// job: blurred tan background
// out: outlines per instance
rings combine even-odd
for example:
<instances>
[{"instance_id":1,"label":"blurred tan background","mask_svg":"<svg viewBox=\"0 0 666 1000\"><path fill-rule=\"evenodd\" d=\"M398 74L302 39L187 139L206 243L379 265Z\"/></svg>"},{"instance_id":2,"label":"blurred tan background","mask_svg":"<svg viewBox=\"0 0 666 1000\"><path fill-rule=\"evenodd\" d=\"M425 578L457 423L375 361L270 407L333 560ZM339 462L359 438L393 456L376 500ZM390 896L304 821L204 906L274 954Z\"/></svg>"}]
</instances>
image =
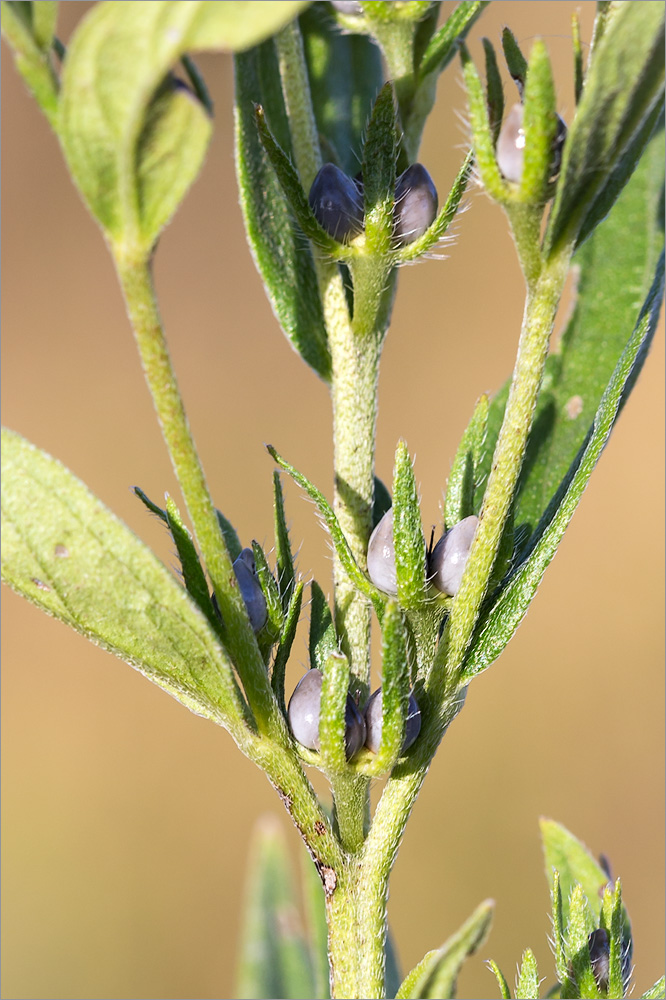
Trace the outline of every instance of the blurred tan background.
<instances>
[{"instance_id":1,"label":"blurred tan background","mask_svg":"<svg viewBox=\"0 0 666 1000\"><path fill-rule=\"evenodd\" d=\"M500 661L472 685L465 710L444 741L411 819L391 883L390 916L404 972L452 933L484 897L497 899L496 922L490 939L460 977L459 997L498 995L482 959L495 957L511 983L523 948L534 948L542 975L552 982L547 889L536 821L541 813L563 822L620 874L635 933L636 996L663 972L663 339L661 335L527 619ZM3 997L231 998L248 839L257 818L268 811L289 822L263 775L239 753L226 733L195 717L132 670L6 591L3 606ZM2 61L3 421L69 466L171 566L176 562L165 534L129 491L137 483L154 499L176 490L105 246L68 177L55 138L22 85L5 48ZM268 440L330 494L331 475L330 407L326 389L292 352L275 322L247 248L234 185L230 58L207 54L199 59L216 103L216 130L204 172L161 241L156 262L157 284L173 359L214 497L246 542L271 540L271 463L261 444ZM404 269L381 374L377 472L390 483L394 445L402 435L416 459L425 526L435 522L451 459L479 393L498 389L511 370L522 310L522 283L502 212L474 191L449 258ZM535 35L545 36L553 59L562 115L573 114L570 20L575 3L496 2L471 33L472 53L479 59L482 34L498 42L502 25L509 24L527 49ZM465 135L458 116L466 107L457 65L443 76L420 156L444 196L455 173ZM288 484L288 513L302 573L330 588L330 548L309 504ZM66 41L88 5L63 2L59 32ZM589 42L594 3L582 2L583 40ZM306 644L296 644L291 686L306 662ZM302 846L289 828L295 859Z\"/></svg>"}]
</instances>

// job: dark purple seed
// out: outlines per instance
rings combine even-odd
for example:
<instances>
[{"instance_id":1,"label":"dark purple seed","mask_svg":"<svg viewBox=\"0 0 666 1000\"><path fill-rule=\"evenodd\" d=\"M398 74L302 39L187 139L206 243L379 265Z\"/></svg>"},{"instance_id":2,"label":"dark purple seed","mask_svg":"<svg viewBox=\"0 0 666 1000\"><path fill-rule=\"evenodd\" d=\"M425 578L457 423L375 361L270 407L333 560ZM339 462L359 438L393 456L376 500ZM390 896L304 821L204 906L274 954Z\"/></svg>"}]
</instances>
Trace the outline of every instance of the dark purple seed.
<instances>
[{"instance_id":1,"label":"dark purple seed","mask_svg":"<svg viewBox=\"0 0 666 1000\"><path fill-rule=\"evenodd\" d=\"M362 193L355 182L333 164L329 163L324 165L318 172L311 187L309 195L309 204L317 220L324 230L337 240L343 242L357 235L362 231L364 214Z\"/></svg>"}]
</instances>

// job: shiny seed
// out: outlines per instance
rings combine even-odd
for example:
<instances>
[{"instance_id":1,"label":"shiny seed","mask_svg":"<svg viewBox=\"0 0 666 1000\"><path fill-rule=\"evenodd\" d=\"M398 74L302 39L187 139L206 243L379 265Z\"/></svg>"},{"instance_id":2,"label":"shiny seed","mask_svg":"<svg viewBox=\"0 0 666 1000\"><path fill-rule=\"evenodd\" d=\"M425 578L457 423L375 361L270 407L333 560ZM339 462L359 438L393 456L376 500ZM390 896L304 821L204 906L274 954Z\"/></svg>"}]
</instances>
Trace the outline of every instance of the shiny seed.
<instances>
[{"instance_id":1,"label":"shiny seed","mask_svg":"<svg viewBox=\"0 0 666 1000\"><path fill-rule=\"evenodd\" d=\"M429 557L429 578L434 586L443 593L452 596L458 592L479 519L474 515L465 518L452 527L438 542Z\"/></svg>"},{"instance_id":2,"label":"shiny seed","mask_svg":"<svg viewBox=\"0 0 666 1000\"><path fill-rule=\"evenodd\" d=\"M368 548L367 561L368 574L371 580L380 590L393 595L397 594L397 583L393 534L393 508L390 508L384 515L375 528L370 537Z\"/></svg>"},{"instance_id":3,"label":"shiny seed","mask_svg":"<svg viewBox=\"0 0 666 1000\"><path fill-rule=\"evenodd\" d=\"M318 669L311 669L304 676L295 689L289 702L287 713L290 727L295 739L304 747L316 751L320 750L319 729L323 675ZM345 710L345 743L347 760L351 759L364 744L366 736L366 726L365 721L355 704L351 696L347 695Z\"/></svg>"},{"instance_id":4,"label":"shiny seed","mask_svg":"<svg viewBox=\"0 0 666 1000\"><path fill-rule=\"evenodd\" d=\"M437 214L438 196L435 186L427 170L420 163L414 163L402 173L396 182L394 216L394 235L400 245L406 245L421 237L433 222Z\"/></svg>"},{"instance_id":5,"label":"shiny seed","mask_svg":"<svg viewBox=\"0 0 666 1000\"><path fill-rule=\"evenodd\" d=\"M327 163L319 170L312 184L309 195L309 204L320 225L340 243L362 232L364 214L362 194L354 181L332 163Z\"/></svg>"},{"instance_id":6,"label":"shiny seed","mask_svg":"<svg viewBox=\"0 0 666 1000\"><path fill-rule=\"evenodd\" d=\"M379 751L382 729L382 689L381 687L372 694L365 709L366 735L365 745L375 754ZM403 744L400 753L404 753L414 743L419 734L421 726L421 713L414 695L410 692Z\"/></svg>"}]
</instances>

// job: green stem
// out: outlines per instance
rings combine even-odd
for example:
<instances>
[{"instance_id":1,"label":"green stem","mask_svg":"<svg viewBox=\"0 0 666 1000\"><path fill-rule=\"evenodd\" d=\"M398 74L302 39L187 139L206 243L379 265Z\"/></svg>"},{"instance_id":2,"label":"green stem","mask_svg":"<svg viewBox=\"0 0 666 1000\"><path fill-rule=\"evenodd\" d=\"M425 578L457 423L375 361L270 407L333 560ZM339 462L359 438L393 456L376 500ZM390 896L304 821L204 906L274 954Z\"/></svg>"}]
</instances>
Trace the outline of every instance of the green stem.
<instances>
[{"instance_id":1,"label":"green stem","mask_svg":"<svg viewBox=\"0 0 666 1000\"><path fill-rule=\"evenodd\" d=\"M112 250L145 375L176 476L180 485L207 571L213 584L224 625L226 646L242 680L249 703L260 729L278 733L286 739L285 725L277 707L262 659L236 582L235 576L187 419L168 351L155 296L149 263L143 250L134 252L116 247Z\"/></svg>"}]
</instances>

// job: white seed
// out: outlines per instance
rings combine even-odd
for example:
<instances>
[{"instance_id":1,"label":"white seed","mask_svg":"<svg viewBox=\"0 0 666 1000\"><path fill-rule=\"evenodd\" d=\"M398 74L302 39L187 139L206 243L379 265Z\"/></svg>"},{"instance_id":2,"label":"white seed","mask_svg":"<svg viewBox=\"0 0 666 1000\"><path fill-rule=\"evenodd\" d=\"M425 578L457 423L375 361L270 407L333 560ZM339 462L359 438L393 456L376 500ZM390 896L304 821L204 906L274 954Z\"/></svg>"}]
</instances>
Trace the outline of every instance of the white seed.
<instances>
[{"instance_id":1,"label":"white seed","mask_svg":"<svg viewBox=\"0 0 666 1000\"><path fill-rule=\"evenodd\" d=\"M381 741L382 727L382 689L381 687L373 693L368 702L365 711L366 734L365 745L374 753L378 753ZM415 741L420 732L421 724L421 713L414 695L410 693L402 748L401 753L405 752Z\"/></svg>"},{"instance_id":2,"label":"white seed","mask_svg":"<svg viewBox=\"0 0 666 1000\"><path fill-rule=\"evenodd\" d=\"M432 223L437 215L438 195L434 184L427 170L419 163L414 163L402 173L396 182L394 216L394 235L401 245L409 244L422 236Z\"/></svg>"},{"instance_id":3,"label":"white seed","mask_svg":"<svg viewBox=\"0 0 666 1000\"><path fill-rule=\"evenodd\" d=\"M244 548L232 565L237 579L242 598L245 604L253 631L258 633L264 626L267 619L267 611L266 600L257 577L255 561L252 549Z\"/></svg>"},{"instance_id":4,"label":"white seed","mask_svg":"<svg viewBox=\"0 0 666 1000\"><path fill-rule=\"evenodd\" d=\"M367 561L368 574L371 580L380 590L393 595L397 594L397 583L393 534L393 508L390 508L384 515L375 528L370 537L368 548Z\"/></svg>"},{"instance_id":5,"label":"white seed","mask_svg":"<svg viewBox=\"0 0 666 1000\"><path fill-rule=\"evenodd\" d=\"M332 0L332 6L341 13L352 16L359 15L363 13L360 3L356 0Z\"/></svg>"},{"instance_id":6,"label":"white seed","mask_svg":"<svg viewBox=\"0 0 666 1000\"><path fill-rule=\"evenodd\" d=\"M523 105L519 103L513 106L503 122L499 135L496 148L496 157L499 168L505 178L514 183L521 183L523 169L525 141L525 132L523 126Z\"/></svg>"},{"instance_id":7,"label":"white seed","mask_svg":"<svg viewBox=\"0 0 666 1000\"><path fill-rule=\"evenodd\" d=\"M290 727L295 739L304 747L316 751L320 750L319 725L323 679L323 673L317 669L310 669L298 684L289 702L287 713ZM352 698L348 693L345 708L345 745L347 759L351 759L364 744L366 736L366 723Z\"/></svg>"},{"instance_id":8,"label":"white seed","mask_svg":"<svg viewBox=\"0 0 666 1000\"><path fill-rule=\"evenodd\" d=\"M429 577L433 585L443 593L452 596L456 594L459 588L472 543L478 524L478 517L472 515L465 518L452 527L439 541L430 555L429 562Z\"/></svg>"}]
</instances>

